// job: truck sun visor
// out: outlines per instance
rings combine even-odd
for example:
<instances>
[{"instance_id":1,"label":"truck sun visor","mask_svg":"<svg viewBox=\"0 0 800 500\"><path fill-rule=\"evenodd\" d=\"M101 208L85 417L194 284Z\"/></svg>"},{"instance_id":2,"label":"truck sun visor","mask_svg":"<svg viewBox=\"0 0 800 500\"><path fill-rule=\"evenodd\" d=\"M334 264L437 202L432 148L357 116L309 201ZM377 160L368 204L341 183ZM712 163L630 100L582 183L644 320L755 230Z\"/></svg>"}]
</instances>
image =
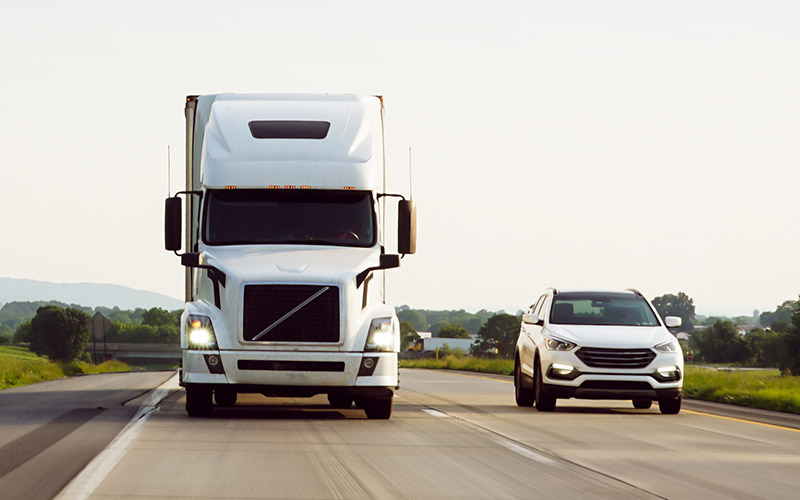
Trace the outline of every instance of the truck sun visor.
<instances>
[{"instance_id":1,"label":"truck sun visor","mask_svg":"<svg viewBox=\"0 0 800 500\"><path fill-rule=\"evenodd\" d=\"M274 121L249 121L249 126L252 136L257 139L323 139L327 136L330 126L330 122L324 121Z\"/></svg>"}]
</instances>

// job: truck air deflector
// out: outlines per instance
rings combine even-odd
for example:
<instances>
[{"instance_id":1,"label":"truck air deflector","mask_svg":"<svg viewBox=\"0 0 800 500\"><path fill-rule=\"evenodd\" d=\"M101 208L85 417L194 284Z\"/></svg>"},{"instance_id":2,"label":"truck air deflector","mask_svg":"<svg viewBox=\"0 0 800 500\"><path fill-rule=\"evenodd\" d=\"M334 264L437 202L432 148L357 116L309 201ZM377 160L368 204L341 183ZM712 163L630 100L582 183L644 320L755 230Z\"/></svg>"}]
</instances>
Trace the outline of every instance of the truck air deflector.
<instances>
[{"instance_id":1,"label":"truck air deflector","mask_svg":"<svg viewBox=\"0 0 800 500\"><path fill-rule=\"evenodd\" d=\"M330 122L326 121L270 120L262 120L260 121L250 121L248 125L253 137L257 139L322 139L326 138L330 127Z\"/></svg>"}]
</instances>

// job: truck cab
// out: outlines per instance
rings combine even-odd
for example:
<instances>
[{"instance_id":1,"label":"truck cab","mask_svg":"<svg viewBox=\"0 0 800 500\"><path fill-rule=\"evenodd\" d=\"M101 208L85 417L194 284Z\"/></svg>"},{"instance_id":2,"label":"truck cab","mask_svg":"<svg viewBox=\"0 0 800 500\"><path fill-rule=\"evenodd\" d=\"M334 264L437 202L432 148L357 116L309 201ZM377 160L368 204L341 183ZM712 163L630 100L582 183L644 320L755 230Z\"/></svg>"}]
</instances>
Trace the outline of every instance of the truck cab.
<instances>
[{"instance_id":1,"label":"truck cab","mask_svg":"<svg viewBox=\"0 0 800 500\"><path fill-rule=\"evenodd\" d=\"M327 95L222 94L186 97L186 190L166 200L166 248L179 253L186 270L186 303L181 326L182 367L180 381L186 392L186 409L190 416L206 416L217 406L235 406L238 393L256 393L279 397L307 397L325 393L332 407L349 408L354 402L371 418L390 418L394 391L398 386L399 323L392 306L385 304L385 270L399 266L402 255L415 253L415 205L401 195L386 193L383 145L383 99L375 96ZM385 253L386 203L397 203L398 254Z\"/></svg>"}]
</instances>

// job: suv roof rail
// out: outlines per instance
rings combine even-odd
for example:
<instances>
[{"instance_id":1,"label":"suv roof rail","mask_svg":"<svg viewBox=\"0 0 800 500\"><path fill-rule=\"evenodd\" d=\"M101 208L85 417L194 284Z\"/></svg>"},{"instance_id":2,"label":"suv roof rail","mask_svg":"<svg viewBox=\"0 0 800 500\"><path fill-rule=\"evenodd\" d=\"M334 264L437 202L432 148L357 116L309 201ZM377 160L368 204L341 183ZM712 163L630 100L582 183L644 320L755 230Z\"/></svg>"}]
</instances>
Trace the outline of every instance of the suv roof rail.
<instances>
[{"instance_id":1,"label":"suv roof rail","mask_svg":"<svg viewBox=\"0 0 800 500\"><path fill-rule=\"evenodd\" d=\"M634 288L625 289L641 297L643 297L643 294L638 290Z\"/></svg>"}]
</instances>

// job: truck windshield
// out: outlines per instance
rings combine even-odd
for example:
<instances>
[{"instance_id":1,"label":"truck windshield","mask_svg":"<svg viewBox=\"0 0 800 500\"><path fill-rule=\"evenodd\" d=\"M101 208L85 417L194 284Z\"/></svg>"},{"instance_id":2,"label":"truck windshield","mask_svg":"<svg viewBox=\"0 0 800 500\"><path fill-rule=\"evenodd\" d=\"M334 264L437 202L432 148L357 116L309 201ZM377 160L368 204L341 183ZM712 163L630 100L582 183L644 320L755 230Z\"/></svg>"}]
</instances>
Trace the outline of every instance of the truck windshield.
<instances>
[{"instance_id":1,"label":"truck windshield","mask_svg":"<svg viewBox=\"0 0 800 500\"><path fill-rule=\"evenodd\" d=\"M642 326L659 326L657 317L644 299L635 294L621 293L565 292L555 294L549 322L556 324L591 325Z\"/></svg>"},{"instance_id":2,"label":"truck windshield","mask_svg":"<svg viewBox=\"0 0 800 500\"><path fill-rule=\"evenodd\" d=\"M208 190L205 195L203 240L208 245L267 244L298 244L370 247L375 244L376 233L372 194L367 191L230 189L226 190Z\"/></svg>"}]
</instances>

